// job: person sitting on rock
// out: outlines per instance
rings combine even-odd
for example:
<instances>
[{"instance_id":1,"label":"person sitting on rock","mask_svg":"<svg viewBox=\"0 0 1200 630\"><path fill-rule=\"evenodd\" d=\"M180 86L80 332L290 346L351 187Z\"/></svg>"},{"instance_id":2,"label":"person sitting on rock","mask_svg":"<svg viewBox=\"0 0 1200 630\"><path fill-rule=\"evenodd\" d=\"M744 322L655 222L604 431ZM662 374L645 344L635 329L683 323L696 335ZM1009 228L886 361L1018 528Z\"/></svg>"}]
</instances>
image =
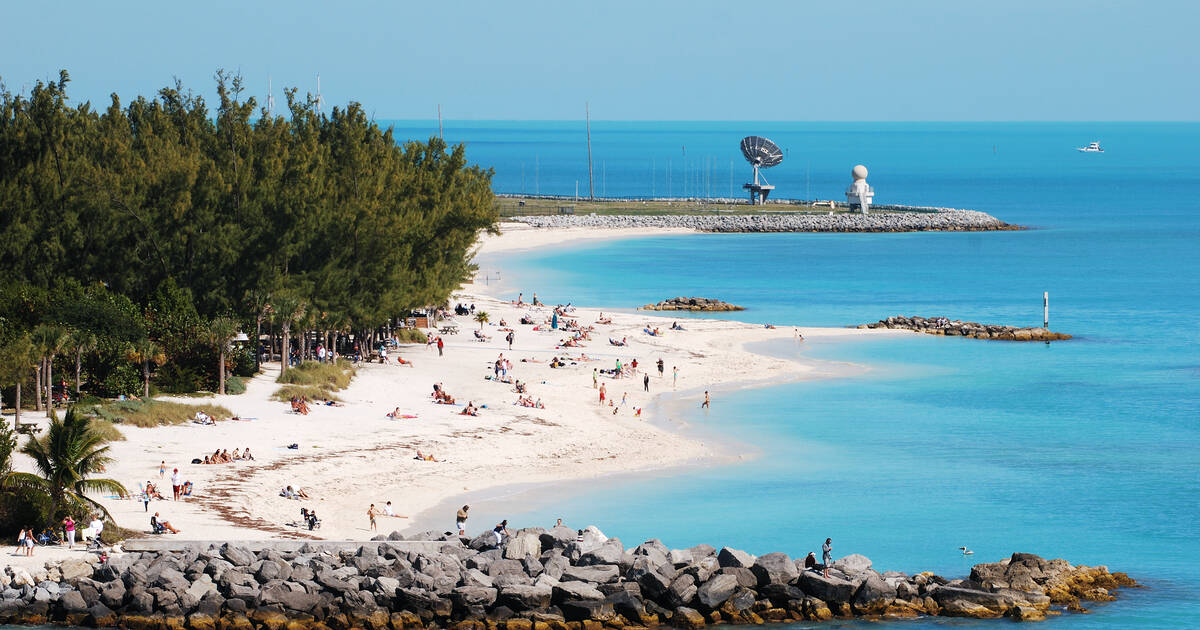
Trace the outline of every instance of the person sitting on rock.
<instances>
[{"instance_id":1,"label":"person sitting on rock","mask_svg":"<svg viewBox=\"0 0 1200 630\"><path fill-rule=\"evenodd\" d=\"M817 570L818 564L815 556L815 552L809 552L804 561L804 568L807 570Z\"/></svg>"}]
</instances>

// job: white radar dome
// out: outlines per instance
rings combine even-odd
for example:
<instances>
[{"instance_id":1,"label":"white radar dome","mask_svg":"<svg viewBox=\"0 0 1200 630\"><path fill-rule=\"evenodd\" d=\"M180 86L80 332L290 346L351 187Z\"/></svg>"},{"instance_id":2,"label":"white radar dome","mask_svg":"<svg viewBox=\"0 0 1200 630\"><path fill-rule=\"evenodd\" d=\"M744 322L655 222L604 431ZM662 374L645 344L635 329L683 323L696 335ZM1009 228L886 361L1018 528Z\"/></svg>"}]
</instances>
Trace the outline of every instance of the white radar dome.
<instances>
[{"instance_id":1,"label":"white radar dome","mask_svg":"<svg viewBox=\"0 0 1200 630\"><path fill-rule=\"evenodd\" d=\"M868 175L868 171L865 166L860 164L853 167L852 171L852 175L855 180L865 180Z\"/></svg>"}]
</instances>

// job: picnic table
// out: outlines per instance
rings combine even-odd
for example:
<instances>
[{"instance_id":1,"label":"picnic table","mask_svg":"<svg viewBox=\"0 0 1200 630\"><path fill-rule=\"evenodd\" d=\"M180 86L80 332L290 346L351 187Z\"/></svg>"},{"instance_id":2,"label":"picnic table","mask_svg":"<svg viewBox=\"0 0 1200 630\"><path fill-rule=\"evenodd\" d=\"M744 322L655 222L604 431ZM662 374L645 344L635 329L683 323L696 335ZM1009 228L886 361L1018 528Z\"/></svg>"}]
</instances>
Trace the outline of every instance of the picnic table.
<instances>
[{"instance_id":1,"label":"picnic table","mask_svg":"<svg viewBox=\"0 0 1200 630\"><path fill-rule=\"evenodd\" d=\"M439 331L442 334L457 334L459 331L459 327L456 325L445 325L440 328Z\"/></svg>"},{"instance_id":2,"label":"picnic table","mask_svg":"<svg viewBox=\"0 0 1200 630\"><path fill-rule=\"evenodd\" d=\"M35 435L41 431L41 427L34 423L27 423L23 422L18 425L17 431L18 433L30 435Z\"/></svg>"}]
</instances>

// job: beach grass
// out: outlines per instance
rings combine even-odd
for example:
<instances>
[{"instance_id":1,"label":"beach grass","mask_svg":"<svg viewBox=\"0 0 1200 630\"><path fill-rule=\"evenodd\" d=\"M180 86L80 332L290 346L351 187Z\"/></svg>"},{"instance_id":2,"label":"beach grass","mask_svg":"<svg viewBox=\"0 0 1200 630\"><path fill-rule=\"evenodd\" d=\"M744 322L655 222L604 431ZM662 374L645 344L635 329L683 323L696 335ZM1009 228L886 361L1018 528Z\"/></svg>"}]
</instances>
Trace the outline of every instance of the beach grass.
<instances>
[{"instance_id":1,"label":"beach grass","mask_svg":"<svg viewBox=\"0 0 1200 630\"><path fill-rule=\"evenodd\" d=\"M232 412L223 406L208 404L194 405L154 400L142 401L134 400L106 402L81 409L86 413L90 413L102 421L106 421L111 424L122 424L146 428L158 426L183 424L192 420L197 411L202 411L216 420L226 419L232 417Z\"/></svg>"},{"instance_id":2,"label":"beach grass","mask_svg":"<svg viewBox=\"0 0 1200 630\"><path fill-rule=\"evenodd\" d=\"M335 399L333 393L347 387L355 373L355 368L347 361L339 359L336 363L303 362L291 368L276 381L283 385L273 396L274 400L287 401L295 397L306 397L310 399Z\"/></svg>"},{"instance_id":3,"label":"beach grass","mask_svg":"<svg viewBox=\"0 0 1200 630\"><path fill-rule=\"evenodd\" d=\"M110 442L115 441L124 441L126 438L115 425L111 420L101 418L91 420L90 425L93 431L99 435L106 441Z\"/></svg>"},{"instance_id":4,"label":"beach grass","mask_svg":"<svg viewBox=\"0 0 1200 630\"><path fill-rule=\"evenodd\" d=\"M422 344L427 343L428 339L427 335L419 329L415 328L402 328L393 331L393 335L401 344L410 343L418 343Z\"/></svg>"}]
</instances>

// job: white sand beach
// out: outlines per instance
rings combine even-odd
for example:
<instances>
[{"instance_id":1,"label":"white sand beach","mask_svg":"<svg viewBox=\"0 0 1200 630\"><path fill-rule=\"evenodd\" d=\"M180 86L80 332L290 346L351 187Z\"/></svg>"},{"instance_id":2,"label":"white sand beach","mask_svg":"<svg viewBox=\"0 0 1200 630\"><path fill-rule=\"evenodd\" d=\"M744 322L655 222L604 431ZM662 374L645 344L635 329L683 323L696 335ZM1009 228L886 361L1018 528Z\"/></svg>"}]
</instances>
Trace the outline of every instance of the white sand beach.
<instances>
[{"instance_id":1,"label":"white sand beach","mask_svg":"<svg viewBox=\"0 0 1200 630\"><path fill-rule=\"evenodd\" d=\"M414 517L458 495L515 484L537 484L675 467L693 462L711 463L737 455L652 416L650 397L665 391L683 392L699 405L704 392L784 380L832 377L847 367L811 360L786 360L753 353L744 348L749 343L773 340L794 345L794 330L713 319L686 319L686 331L670 331L671 317L640 313L605 313L613 324L596 324L601 310L581 307L569 317L595 330L581 348L560 348L567 332L517 323L523 315L549 323L552 308L520 306L483 295L483 287L468 285L454 299L488 312L492 321L482 328L491 341L477 341L471 332L480 326L466 317L459 317L460 333L445 336L444 356L424 345L402 347L388 365L363 364L349 388L339 393L343 407L315 406L307 417L292 413L288 404L271 401L279 366L272 363L239 395L206 398L249 420L152 428L121 427L127 439L112 444L110 475L134 491L148 479L163 489L168 500L150 502L148 512L139 500L101 499L121 526L149 532L149 516L156 512L180 531L180 540L234 540L311 537L360 540L408 528L414 519L379 517L377 532L368 527L367 506L391 501L398 514ZM506 225L503 235L483 238L480 254L565 244L595 235L572 231L519 229ZM499 354L512 361L511 376L528 385L528 394L545 408L519 407L513 385L487 380ZM599 404L592 370L613 368L618 359L627 364L637 359L637 376L618 379L600 377L612 406ZM215 449L251 448L256 460L218 465L190 464ZM800 327L799 332L807 339L896 333L889 331ZM196 485L193 498L170 501L170 475L174 468ZM312 532L296 526L302 507L317 511L323 527ZM441 383L458 403L455 407L432 402L433 383ZM422 515L440 531L452 530L454 513ZM469 534L492 528L491 514L479 514L467 523ZM303 488L311 499L299 501L278 496L286 485ZM3 561L39 564L49 558L43 548L32 560L1 554ZM483 407L478 416L459 415L468 401ZM500 321L516 332L510 351ZM416 450L435 455L437 462L414 460ZM30 461L18 454L16 468L29 471ZM642 332L647 325L664 330L657 338ZM723 414L717 393L709 414ZM626 347L610 346L609 338L629 339ZM392 419L385 414L396 409L412 418ZM550 368L553 356L568 361L565 367ZM649 393L643 391L643 373L650 373ZM666 368L660 377L654 363L661 357ZM168 473L160 481L158 468L165 461ZM414 365L395 365L397 354ZM26 411L22 419L32 421L40 415ZM673 383L673 367L679 367L678 383Z\"/></svg>"}]
</instances>

